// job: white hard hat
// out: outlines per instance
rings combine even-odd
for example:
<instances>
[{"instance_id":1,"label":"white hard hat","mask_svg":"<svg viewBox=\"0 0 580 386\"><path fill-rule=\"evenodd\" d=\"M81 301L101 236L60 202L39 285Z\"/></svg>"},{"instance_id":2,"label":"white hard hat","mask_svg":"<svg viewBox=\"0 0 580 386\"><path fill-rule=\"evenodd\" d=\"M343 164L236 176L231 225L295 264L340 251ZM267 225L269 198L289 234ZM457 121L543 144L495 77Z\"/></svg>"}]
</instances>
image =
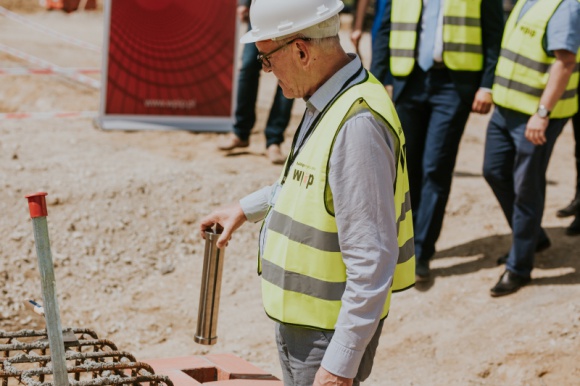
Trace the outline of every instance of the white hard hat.
<instances>
[{"instance_id":1,"label":"white hard hat","mask_svg":"<svg viewBox=\"0 0 580 386\"><path fill-rule=\"evenodd\" d=\"M240 43L249 43L277 38L295 33L317 24L336 15L343 9L344 5L341 0L252 0L250 11L250 21L253 28L240 38Z\"/></svg>"}]
</instances>

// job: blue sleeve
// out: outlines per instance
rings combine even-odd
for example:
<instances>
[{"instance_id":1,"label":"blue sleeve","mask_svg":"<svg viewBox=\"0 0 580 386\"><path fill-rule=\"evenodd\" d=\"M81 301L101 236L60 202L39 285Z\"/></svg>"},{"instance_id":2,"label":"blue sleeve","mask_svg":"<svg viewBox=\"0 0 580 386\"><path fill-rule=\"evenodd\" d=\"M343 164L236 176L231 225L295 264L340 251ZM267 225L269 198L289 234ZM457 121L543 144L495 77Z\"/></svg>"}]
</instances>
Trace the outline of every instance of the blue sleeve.
<instances>
[{"instance_id":1,"label":"blue sleeve","mask_svg":"<svg viewBox=\"0 0 580 386\"><path fill-rule=\"evenodd\" d=\"M554 13L547 26L546 39L546 45L547 51L552 52L556 50L566 50L574 53L578 52L580 45L580 2L577 0L563 0Z\"/></svg>"},{"instance_id":2,"label":"blue sleeve","mask_svg":"<svg viewBox=\"0 0 580 386\"><path fill-rule=\"evenodd\" d=\"M390 52L389 45L391 21L391 0L386 0L383 5L384 7L381 19L374 36L372 40L372 54L370 72L380 81L384 84L388 84L392 83L390 76Z\"/></svg>"},{"instance_id":3,"label":"blue sleeve","mask_svg":"<svg viewBox=\"0 0 580 386\"><path fill-rule=\"evenodd\" d=\"M485 0L481 2L481 25L482 43L484 59L482 75L479 87L491 89L492 87L495 75L495 70L499 56L504 26L504 18L502 0Z\"/></svg>"}]
</instances>

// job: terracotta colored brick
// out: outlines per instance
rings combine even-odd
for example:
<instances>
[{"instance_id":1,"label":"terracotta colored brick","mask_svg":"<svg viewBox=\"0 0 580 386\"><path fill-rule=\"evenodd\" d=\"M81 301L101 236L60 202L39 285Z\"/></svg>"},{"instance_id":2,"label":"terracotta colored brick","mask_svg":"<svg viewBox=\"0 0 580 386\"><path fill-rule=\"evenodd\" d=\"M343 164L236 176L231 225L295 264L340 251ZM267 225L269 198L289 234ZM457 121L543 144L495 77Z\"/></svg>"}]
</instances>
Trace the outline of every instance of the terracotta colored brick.
<instances>
[{"instance_id":1,"label":"terracotta colored brick","mask_svg":"<svg viewBox=\"0 0 580 386\"><path fill-rule=\"evenodd\" d=\"M283 386L282 382L278 380L241 380L229 380L213 382L206 384L208 386L266 386Z\"/></svg>"},{"instance_id":2,"label":"terracotta colored brick","mask_svg":"<svg viewBox=\"0 0 580 386\"><path fill-rule=\"evenodd\" d=\"M211 354L204 357L209 361L214 364L217 368L222 370L223 375L227 374L226 378L219 377L218 380L227 379L263 379L271 375L263 370L240 358L232 354Z\"/></svg>"},{"instance_id":3,"label":"terracotta colored brick","mask_svg":"<svg viewBox=\"0 0 580 386\"><path fill-rule=\"evenodd\" d=\"M150 360L144 361L152 366L156 374L160 374L169 376L175 386L195 386L207 384L213 386L282 386L282 382L270 374L242 359L232 354L214 354L203 357L198 356L167 358Z\"/></svg>"},{"instance_id":4,"label":"terracotta colored brick","mask_svg":"<svg viewBox=\"0 0 580 386\"><path fill-rule=\"evenodd\" d=\"M189 356L185 357L178 357L166 358L147 360L145 362L151 365L154 369L156 373L162 369L168 368L171 369L188 369L208 367L214 367L215 365L211 362L206 359L202 356Z\"/></svg>"},{"instance_id":5,"label":"terracotta colored brick","mask_svg":"<svg viewBox=\"0 0 580 386\"><path fill-rule=\"evenodd\" d=\"M198 386L202 385L202 384L182 371L181 370L165 368L162 372L155 371L155 373L161 375L165 375L169 377L175 386Z\"/></svg>"}]
</instances>

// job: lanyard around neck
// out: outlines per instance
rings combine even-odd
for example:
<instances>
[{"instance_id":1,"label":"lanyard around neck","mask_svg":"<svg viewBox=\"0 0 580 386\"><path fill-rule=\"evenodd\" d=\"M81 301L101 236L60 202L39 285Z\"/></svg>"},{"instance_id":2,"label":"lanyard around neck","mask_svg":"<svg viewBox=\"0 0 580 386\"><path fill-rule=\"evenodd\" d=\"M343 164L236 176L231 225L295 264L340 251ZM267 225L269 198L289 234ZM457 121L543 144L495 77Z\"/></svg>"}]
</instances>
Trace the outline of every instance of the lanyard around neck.
<instances>
[{"instance_id":1,"label":"lanyard around neck","mask_svg":"<svg viewBox=\"0 0 580 386\"><path fill-rule=\"evenodd\" d=\"M296 147L307 111L303 114L302 119L294 136L290 152L285 167L284 175L281 182L282 186L285 182L291 167L293 164L299 153L312 133L316 128L321 119L328 111L333 104L347 89L350 83L356 79L364 69L361 64L360 68L350 77L349 77L341 87L334 98L328 103L309 126L299 147Z\"/></svg>"}]
</instances>

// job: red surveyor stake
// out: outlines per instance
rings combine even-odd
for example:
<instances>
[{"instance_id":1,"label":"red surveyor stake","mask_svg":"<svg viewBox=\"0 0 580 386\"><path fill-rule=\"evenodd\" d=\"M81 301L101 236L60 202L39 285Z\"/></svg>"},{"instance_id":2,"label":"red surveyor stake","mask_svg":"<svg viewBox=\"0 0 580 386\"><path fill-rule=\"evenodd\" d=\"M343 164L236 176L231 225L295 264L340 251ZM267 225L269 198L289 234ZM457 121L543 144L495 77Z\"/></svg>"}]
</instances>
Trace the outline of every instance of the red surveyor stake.
<instances>
[{"instance_id":1,"label":"red surveyor stake","mask_svg":"<svg viewBox=\"0 0 580 386\"><path fill-rule=\"evenodd\" d=\"M65 354L59 309L56 294L56 283L48 233L47 222L46 192L39 192L25 196L28 200L30 214L33 224L33 228L41 281L47 330L49 341L50 352L53 370L54 386L69 386L66 364Z\"/></svg>"}]
</instances>

